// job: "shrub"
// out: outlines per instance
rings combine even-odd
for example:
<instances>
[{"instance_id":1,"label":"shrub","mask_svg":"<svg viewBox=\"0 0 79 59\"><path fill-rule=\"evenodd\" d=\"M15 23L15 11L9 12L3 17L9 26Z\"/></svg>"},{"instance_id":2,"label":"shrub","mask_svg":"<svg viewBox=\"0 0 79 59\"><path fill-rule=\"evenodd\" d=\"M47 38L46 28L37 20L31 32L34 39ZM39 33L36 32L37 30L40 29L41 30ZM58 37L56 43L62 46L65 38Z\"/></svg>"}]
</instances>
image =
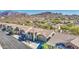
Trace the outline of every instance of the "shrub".
<instances>
[{"instance_id":1,"label":"shrub","mask_svg":"<svg viewBox=\"0 0 79 59\"><path fill-rule=\"evenodd\" d=\"M59 19L52 19L51 22L57 24L61 22L61 20Z\"/></svg>"}]
</instances>

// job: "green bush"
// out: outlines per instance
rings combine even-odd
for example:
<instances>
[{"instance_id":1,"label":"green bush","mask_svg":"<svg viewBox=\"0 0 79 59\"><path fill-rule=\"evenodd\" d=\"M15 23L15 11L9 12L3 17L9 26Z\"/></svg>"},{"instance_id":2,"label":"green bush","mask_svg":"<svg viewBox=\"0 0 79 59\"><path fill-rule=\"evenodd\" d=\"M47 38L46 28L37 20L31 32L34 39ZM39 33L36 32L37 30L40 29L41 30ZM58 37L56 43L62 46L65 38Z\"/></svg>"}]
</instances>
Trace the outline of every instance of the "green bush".
<instances>
[{"instance_id":1,"label":"green bush","mask_svg":"<svg viewBox=\"0 0 79 59\"><path fill-rule=\"evenodd\" d=\"M49 45L45 43L42 45L43 50L44 49L53 49L54 47Z\"/></svg>"},{"instance_id":2,"label":"green bush","mask_svg":"<svg viewBox=\"0 0 79 59\"><path fill-rule=\"evenodd\" d=\"M72 25L65 25L61 26L61 29L67 31L65 30L69 30L72 34L79 35L79 26L74 25L70 26Z\"/></svg>"},{"instance_id":3,"label":"green bush","mask_svg":"<svg viewBox=\"0 0 79 59\"><path fill-rule=\"evenodd\" d=\"M36 26L44 29L55 29L51 26L53 25L48 24L48 22L46 21L36 21L34 22Z\"/></svg>"},{"instance_id":4,"label":"green bush","mask_svg":"<svg viewBox=\"0 0 79 59\"><path fill-rule=\"evenodd\" d=\"M60 27L62 28L60 29L65 30L69 30L70 27L65 25L64 25Z\"/></svg>"},{"instance_id":5,"label":"green bush","mask_svg":"<svg viewBox=\"0 0 79 59\"><path fill-rule=\"evenodd\" d=\"M75 26L71 26L73 27L70 27L70 32L71 30L72 34L79 35L79 27Z\"/></svg>"},{"instance_id":6,"label":"green bush","mask_svg":"<svg viewBox=\"0 0 79 59\"><path fill-rule=\"evenodd\" d=\"M43 49L49 49L49 48L48 44L45 43L42 45Z\"/></svg>"},{"instance_id":7,"label":"green bush","mask_svg":"<svg viewBox=\"0 0 79 59\"><path fill-rule=\"evenodd\" d=\"M51 22L57 24L61 22L61 20L59 19L52 19Z\"/></svg>"}]
</instances>

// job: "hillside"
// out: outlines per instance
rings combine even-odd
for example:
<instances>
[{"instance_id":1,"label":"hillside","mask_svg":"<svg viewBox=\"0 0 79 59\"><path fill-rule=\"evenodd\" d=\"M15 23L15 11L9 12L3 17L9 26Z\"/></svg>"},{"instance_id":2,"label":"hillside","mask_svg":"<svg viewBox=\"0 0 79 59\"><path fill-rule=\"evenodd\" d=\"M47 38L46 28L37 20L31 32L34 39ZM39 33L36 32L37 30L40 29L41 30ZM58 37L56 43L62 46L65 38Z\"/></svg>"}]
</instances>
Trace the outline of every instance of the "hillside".
<instances>
[{"instance_id":1,"label":"hillside","mask_svg":"<svg viewBox=\"0 0 79 59\"><path fill-rule=\"evenodd\" d=\"M38 14L34 14L30 15L26 13L23 13L11 11L3 11L5 12L0 12L0 22L8 23L12 23L17 24L29 26L39 27L45 29L55 29L56 25L61 24L65 24L63 25L71 23L78 25L76 24L79 24L79 15L64 15L61 13L55 13L47 12L43 12Z\"/></svg>"}]
</instances>

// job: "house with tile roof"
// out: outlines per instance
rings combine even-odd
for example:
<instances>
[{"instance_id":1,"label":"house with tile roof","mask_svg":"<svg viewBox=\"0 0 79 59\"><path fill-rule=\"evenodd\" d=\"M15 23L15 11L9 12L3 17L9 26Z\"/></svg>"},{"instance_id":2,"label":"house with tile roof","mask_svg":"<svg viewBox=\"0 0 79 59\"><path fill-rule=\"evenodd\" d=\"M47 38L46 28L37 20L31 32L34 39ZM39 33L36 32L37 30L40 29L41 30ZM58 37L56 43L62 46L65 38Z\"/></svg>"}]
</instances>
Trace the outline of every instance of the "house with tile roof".
<instances>
[{"instance_id":1,"label":"house with tile roof","mask_svg":"<svg viewBox=\"0 0 79 59\"><path fill-rule=\"evenodd\" d=\"M49 45L54 46L58 43L64 43L65 44L70 42L76 38L76 36L68 34L62 33L56 33L55 35L51 37L51 39L46 43Z\"/></svg>"},{"instance_id":2,"label":"house with tile roof","mask_svg":"<svg viewBox=\"0 0 79 59\"><path fill-rule=\"evenodd\" d=\"M27 32L34 33L38 33L35 35L39 35L37 36L41 35L41 38L38 40L46 41L44 42L48 41L49 37L51 37L54 33L54 31L52 30L48 30L37 28L33 28L31 29Z\"/></svg>"},{"instance_id":3,"label":"house with tile roof","mask_svg":"<svg viewBox=\"0 0 79 59\"><path fill-rule=\"evenodd\" d=\"M69 43L72 45L77 49L79 49L79 37L77 37Z\"/></svg>"}]
</instances>

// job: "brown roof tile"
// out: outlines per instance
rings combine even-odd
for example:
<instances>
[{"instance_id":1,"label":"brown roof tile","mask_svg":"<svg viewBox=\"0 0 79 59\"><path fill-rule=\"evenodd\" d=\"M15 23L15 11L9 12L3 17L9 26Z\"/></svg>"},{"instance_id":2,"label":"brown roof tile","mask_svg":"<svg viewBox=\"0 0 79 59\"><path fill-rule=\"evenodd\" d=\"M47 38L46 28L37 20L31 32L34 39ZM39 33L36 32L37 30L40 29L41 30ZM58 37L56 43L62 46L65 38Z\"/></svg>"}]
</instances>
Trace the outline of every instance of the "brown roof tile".
<instances>
[{"instance_id":1,"label":"brown roof tile","mask_svg":"<svg viewBox=\"0 0 79 59\"><path fill-rule=\"evenodd\" d=\"M57 43L65 43L69 42L74 39L75 39L75 36L73 35L66 34L60 33L56 33L47 43L47 44L52 45L56 44Z\"/></svg>"}]
</instances>

